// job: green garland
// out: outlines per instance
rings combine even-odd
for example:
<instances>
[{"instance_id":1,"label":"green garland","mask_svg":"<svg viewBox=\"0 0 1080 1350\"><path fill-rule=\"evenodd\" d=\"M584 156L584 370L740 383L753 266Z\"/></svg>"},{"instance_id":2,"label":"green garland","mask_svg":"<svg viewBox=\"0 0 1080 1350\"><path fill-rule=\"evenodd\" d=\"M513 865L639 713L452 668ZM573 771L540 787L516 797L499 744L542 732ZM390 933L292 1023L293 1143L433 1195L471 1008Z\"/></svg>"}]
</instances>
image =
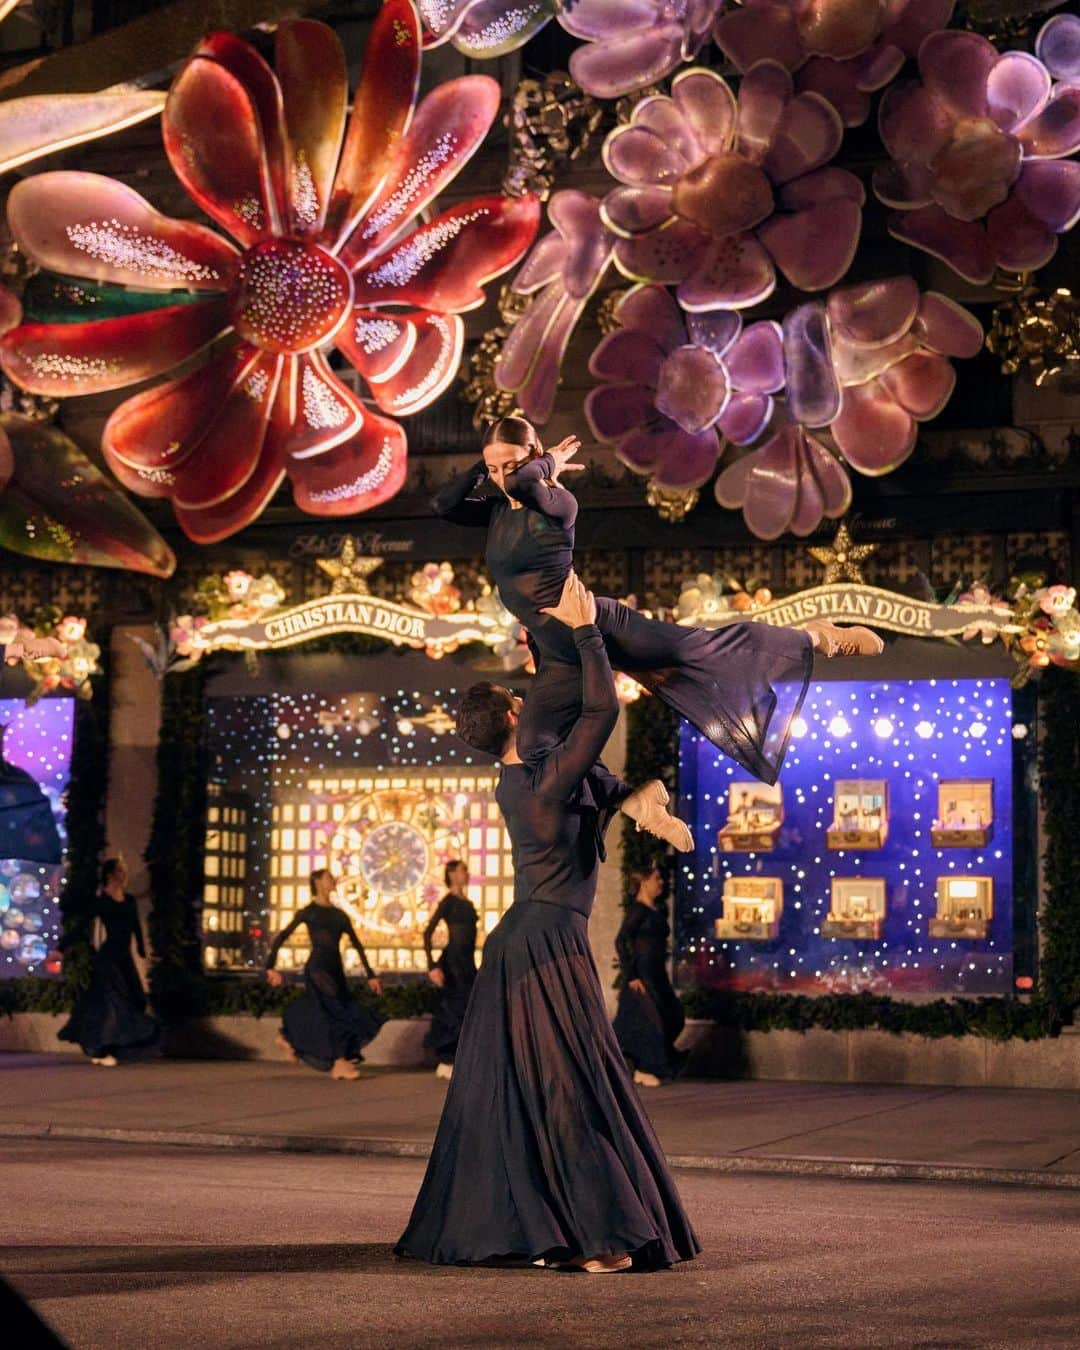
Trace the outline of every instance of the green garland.
<instances>
[{"instance_id":1,"label":"green garland","mask_svg":"<svg viewBox=\"0 0 1080 1350\"><path fill-rule=\"evenodd\" d=\"M208 673L205 662L182 673L170 675L163 681L161 723L157 752L157 792L149 841L145 856L149 871L152 904L149 919L150 942L156 959L149 975L155 1012L167 1022L203 1012L207 999L198 917L203 889L205 822L208 764L205 733L207 712L205 690Z\"/></svg>"},{"instance_id":2,"label":"green garland","mask_svg":"<svg viewBox=\"0 0 1080 1350\"><path fill-rule=\"evenodd\" d=\"M1050 668L1041 681L1043 739L1039 755L1040 794L1044 815L1045 858L1044 862L1045 896L1041 922L1042 954L1039 991L1061 1019L1071 1021L1080 1003L1080 681L1074 673Z\"/></svg>"}]
</instances>

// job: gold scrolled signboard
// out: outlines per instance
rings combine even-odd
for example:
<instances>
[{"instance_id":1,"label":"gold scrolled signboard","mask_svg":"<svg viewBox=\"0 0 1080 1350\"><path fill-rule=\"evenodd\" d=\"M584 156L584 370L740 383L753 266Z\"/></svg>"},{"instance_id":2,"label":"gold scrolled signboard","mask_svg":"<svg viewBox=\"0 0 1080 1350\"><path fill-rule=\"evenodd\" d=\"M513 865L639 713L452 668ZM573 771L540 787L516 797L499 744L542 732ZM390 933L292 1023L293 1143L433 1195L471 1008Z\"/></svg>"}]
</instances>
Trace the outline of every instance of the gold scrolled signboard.
<instances>
[{"instance_id":1,"label":"gold scrolled signboard","mask_svg":"<svg viewBox=\"0 0 1080 1350\"><path fill-rule=\"evenodd\" d=\"M1020 632L1011 615L991 606L959 602L946 605L913 598L861 583L833 583L812 588L746 611L705 603L694 613L681 615L678 621L681 625L714 628L749 620L787 627L801 627L813 619L825 619L838 623L860 623L901 634L933 639L955 637L972 628L991 629L997 632Z\"/></svg>"}]
</instances>

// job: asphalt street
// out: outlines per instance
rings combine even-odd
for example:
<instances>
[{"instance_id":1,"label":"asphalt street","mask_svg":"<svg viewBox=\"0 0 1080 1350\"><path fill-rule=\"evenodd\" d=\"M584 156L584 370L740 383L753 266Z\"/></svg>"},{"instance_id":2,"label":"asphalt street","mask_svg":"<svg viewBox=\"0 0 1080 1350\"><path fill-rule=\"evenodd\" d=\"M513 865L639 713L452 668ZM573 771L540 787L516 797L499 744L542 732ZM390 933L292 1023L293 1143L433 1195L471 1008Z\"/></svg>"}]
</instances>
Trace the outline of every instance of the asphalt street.
<instances>
[{"instance_id":1,"label":"asphalt street","mask_svg":"<svg viewBox=\"0 0 1080 1350\"><path fill-rule=\"evenodd\" d=\"M75 1350L276 1348L585 1347L738 1346L771 1347L1076 1347L1080 1342L1080 1194L1062 1191L680 1172L679 1184L706 1251L698 1260L667 1272L598 1277L529 1270L429 1268L391 1255L421 1177L422 1163L413 1159L317 1156L120 1144L1 1140L0 1272Z\"/></svg>"}]
</instances>

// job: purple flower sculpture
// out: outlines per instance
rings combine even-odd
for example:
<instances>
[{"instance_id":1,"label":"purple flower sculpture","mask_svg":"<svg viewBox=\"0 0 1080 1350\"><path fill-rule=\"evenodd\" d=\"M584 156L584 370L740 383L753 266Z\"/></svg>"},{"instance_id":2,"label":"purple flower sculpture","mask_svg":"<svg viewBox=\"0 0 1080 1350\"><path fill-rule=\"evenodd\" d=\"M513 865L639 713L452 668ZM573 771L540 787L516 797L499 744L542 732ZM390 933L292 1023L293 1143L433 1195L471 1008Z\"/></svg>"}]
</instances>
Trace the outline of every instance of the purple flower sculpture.
<instances>
[{"instance_id":1,"label":"purple flower sculpture","mask_svg":"<svg viewBox=\"0 0 1080 1350\"><path fill-rule=\"evenodd\" d=\"M534 296L506 339L495 367L495 383L500 389L517 393L519 406L533 422L544 423L550 416L557 388L559 372L567 345L587 302L609 266L615 239L601 219L598 200L578 190L565 190L553 194L548 207L548 216L555 229L542 237L525 260L512 285L514 292Z\"/></svg>"},{"instance_id":2,"label":"purple flower sculpture","mask_svg":"<svg viewBox=\"0 0 1080 1350\"><path fill-rule=\"evenodd\" d=\"M741 8L730 10L717 19L713 35L718 46L741 73L762 59L777 60L795 75L796 87L802 92L814 91L830 100L848 126L861 125L870 113L870 93L884 87L896 76L907 58L915 56L925 36L948 25L956 0L741 0Z\"/></svg>"},{"instance_id":3,"label":"purple flower sculpture","mask_svg":"<svg viewBox=\"0 0 1080 1350\"><path fill-rule=\"evenodd\" d=\"M981 348L984 333L976 319L949 298L931 291L922 295L911 277L896 278L844 287L792 311L783 321L784 368L788 421L763 448L729 466L716 481L716 497L727 508L742 507L748 528L763 538L775 538L785 530L808 535L823 516L839 517L850 503L850 488L844 468L806 429L827 428L849 467L869 476L881 476L899 467L915 448L918 423L934 418L948 402L956 379L949 357L973 357Z\"/></svg>"},{"instance_id":4,"label":"purple flower sculpture","mask_svg":"<svg viewBox=\"0 0 1080 1350\"><path fill-rule=\"evenodd\" d=\"M706 40L724 0L563 0L558 19L562 27L587 43L572 53L569 65L571 76L587 92L599 98L614 98L661 81L684 62L693 60Z\"/></svg>"},{"instance_id":5,"label":"purple flower sculpture","mask_svg":"<svg viewBox=\"0 0 1080 1350\"><path fill-rule=\"evenodd\" d=\"M794 94L791 74L775 61L760 61L744 76L737 100L727 83L712 71L696 67L675 76L671 95L646 98L635 107L631 122L615 129L605 141L604 158L610 173L623 184L607 194L600 208L606 223L620 237L614 256L619 270L632 280L676 285L680 306L691 312L751 307L776 289L776 268L797 288L813 292L837 283L852 261L860 234L864 192L858 179L846 170L825 167L840 148L844 126L832 105L815 93Z\"/></svg>"},{"instance_id":6,"label":"purple flower sculpture","mask_svg":"<svg viewBox=\"0 0 1080 1350\"><path fill-rule=\"evenodd\" d=\"M780 326L767 320L744 327L740 314L730 310L684 316L667 289L649 284L631 289L614 311L621 327L601 340L590 359L590 372L604 382L588 394L584 411L593 434L602 441L616 442L616 456L635 472L648 475L660 488L681 489L699 486L712 475L721 447L721 435L738 444L748 444L761 435L773 415L774 395L783 388L783 357Z\"/></svg>"},{"instance_id":7,"label":"purple flower sculpture","mask_svg":"<svg viewBox=\"0 0 1080 1350\"><path fill-rule=\"evenodd\" d=\"M963 278L982 285L992 278L996 267L1018 272L1036 270L1055 256L1059 236L1080 220L1080 163L1064 161L1080 149L1080 49L1075 16L1057 16L1040 30L1036 56L1014 50L1001 55L989 41L974 33L953 31L931 34L919 49L920 80L893 85L884 95L879 112L880 132L892 160L874 173L874 191L892 209L888 230L897 238L941 259ZM1054 73L1066 78L1055 86Z\"/></svg>"}]
</instances>

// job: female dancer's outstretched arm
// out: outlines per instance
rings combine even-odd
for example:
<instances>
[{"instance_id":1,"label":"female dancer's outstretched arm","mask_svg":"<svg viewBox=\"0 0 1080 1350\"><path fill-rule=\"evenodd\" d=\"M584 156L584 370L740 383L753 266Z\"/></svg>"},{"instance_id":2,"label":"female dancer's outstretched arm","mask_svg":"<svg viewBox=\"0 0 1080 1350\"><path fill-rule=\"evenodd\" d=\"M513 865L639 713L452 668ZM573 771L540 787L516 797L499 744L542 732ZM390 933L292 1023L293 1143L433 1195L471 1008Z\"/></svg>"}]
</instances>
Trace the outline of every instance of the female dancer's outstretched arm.
<instances>
[{"instance_id":1,"label":"female dancer's outstretched arm","mask_svg":"<svg viewBox=\"0 0 1080 1350\"><path fill-rule=\"evenodd\" d=\"M273 940L267 958L266 967L268 971L274 969L278 955L282 946L303 921L299 911L289 923Z\"/></svg>"},{"instance_id":2,"label":"female dancer's outstretched arm","mask_svg":"<svg viewBox=\"0 0 1080 1350\"><path fill-rule=\"evenodd\" d=\"M460 525L488 527L493 505L492 498L479 495L488 476L488 469L481 458L477 463L445 484L433 497L431 503L433 512L440 517Z\"/></svg>"},{"instance_id":3,"label":"female dancer's outstretched arm","mask_svg":"<svg viewBox=\"0 0 1080 1350\"><path fill-rule=\"evenodd\" d=\"M343 915L345 932L348 939L359 955L361 966L368 981L376 981L377 977L369 962L361 942L348 916Z\"/></svg>"}]
</instances>

